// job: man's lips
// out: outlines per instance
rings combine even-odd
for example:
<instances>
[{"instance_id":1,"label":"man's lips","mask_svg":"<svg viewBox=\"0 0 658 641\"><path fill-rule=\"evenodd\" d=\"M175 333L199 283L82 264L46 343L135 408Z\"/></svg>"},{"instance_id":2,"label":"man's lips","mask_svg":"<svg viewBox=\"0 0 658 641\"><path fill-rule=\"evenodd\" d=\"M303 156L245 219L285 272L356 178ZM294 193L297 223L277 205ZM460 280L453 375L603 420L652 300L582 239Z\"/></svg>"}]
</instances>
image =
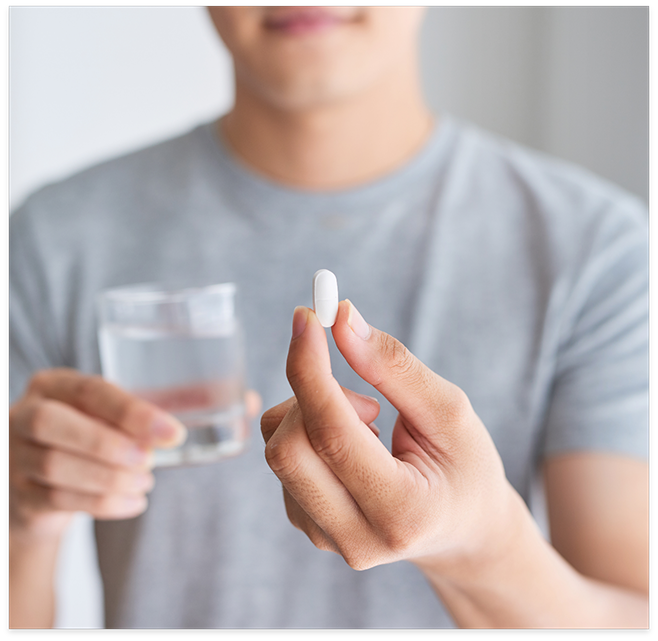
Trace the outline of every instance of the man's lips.
<instances>
[{"instance_id":1,"label":"man's lips","mask_svg":"<svg viewBox=\"0 0 658 641\"><path fill-rule=\"evenodd\" d=\"M266 29L289 35L301 35L321 32L336 27L349 21L346 18L321 8L292 8L280 13L274 13L268 16L265 20L265 25Z\"/></svg>"}]
</instances>

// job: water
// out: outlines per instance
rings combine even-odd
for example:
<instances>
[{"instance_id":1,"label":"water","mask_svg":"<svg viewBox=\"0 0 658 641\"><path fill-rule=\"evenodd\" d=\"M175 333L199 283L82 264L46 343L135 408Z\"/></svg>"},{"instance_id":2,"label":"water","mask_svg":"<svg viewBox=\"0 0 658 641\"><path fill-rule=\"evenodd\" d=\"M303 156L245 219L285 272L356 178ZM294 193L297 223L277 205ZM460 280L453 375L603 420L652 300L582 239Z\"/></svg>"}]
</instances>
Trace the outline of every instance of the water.
<instances>
[{"instance_id":1,"label":"water","mask_svg":"<svg viewBox=\"0 0 658 641\"><path fill-rule=\"evenodd\" d=\"M239 454L244 450L246 443L247 426L245 417L244 406L240 404L235 406L227 411L213 414L207 414L194 422L182 419L188 430L188 438L182 445L174 449L155 451L155 465L160 466L178 466L211 463L221 459Z\"/></svg>"},{"instance_id":2,"label":"water","mask_svg":"<svg viewBox=\"0 0 658 641\"><path fill-rule=\"evenodd\" d=\"M241 337L237 331L208 333L201 335L186 333L172 333L149 331L142 328L110 326L101 327L99 338L104 376L112 382L133 393L154 403L177 417L188 429L188 439L174 450L158 450L155 454L156 465L169 466L207 463L238 454L244 449L247 435L247 424L245 419L243 374L244 362Z\"/></svg>"}]
</instances>

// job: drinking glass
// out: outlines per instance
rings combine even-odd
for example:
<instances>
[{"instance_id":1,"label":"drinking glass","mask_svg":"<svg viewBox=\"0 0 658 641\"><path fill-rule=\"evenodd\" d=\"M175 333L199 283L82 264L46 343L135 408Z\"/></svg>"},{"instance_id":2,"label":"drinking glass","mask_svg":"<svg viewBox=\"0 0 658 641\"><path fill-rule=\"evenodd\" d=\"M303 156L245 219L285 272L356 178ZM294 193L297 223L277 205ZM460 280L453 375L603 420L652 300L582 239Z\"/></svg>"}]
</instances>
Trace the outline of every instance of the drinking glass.
<instances>
[{"instance_id":1,"label":"drinking glass","mask_svg":"<svg viewBox=\"0 0 658 641\"><path fill-rule=\"evenodd\" d=\"M98 298L99 335L102 369L105 378L126 390L157 405L177 417L189 429L186 441L175 449L155 451L155 466L175 466L209 463L241 453L246 445L248 431L244 403L245 356L242 328L236 313L235 299L237 287L233 282L206 286L169 287L156 284L143 284L103 291Z\"/></svg>"}]
</instances>

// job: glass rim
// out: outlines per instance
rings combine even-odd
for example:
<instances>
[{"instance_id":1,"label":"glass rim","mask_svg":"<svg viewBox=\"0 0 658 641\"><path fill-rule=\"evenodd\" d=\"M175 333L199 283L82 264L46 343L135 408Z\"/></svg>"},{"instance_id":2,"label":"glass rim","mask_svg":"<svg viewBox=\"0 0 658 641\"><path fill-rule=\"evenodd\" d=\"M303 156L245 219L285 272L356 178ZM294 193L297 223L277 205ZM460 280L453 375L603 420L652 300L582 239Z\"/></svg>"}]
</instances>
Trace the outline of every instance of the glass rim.
<instances>
[{"instance_id":1,"label":"glass rim","mask_svg":"<svg viewBox=\"0 0 658 641\"><path fill-rule=\"evenodd\" d=\"M134 304L143 303L174 302L184 300L192 295L199 294L234 294L238 288L234 282L219 283L206 285L181 285L152 282L110 288L103 291L98 294L99 301L126 301Z\"/></svg>"}]
</instances>

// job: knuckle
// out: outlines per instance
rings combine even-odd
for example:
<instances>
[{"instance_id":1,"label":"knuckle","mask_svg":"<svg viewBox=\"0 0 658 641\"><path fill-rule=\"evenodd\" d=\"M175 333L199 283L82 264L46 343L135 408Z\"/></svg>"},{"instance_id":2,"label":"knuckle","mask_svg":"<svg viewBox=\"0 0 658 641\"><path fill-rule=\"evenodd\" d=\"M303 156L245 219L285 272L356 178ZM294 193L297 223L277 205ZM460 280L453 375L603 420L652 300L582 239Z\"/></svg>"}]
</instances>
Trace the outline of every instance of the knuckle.
<instances>
[{"instance_id":1,"label":"knuckle","mask_svg":"<svg viewBox=\"0 0 658 641\"><path fill-rule=\"evenodd\" d=\"M274 420L277 415L275 413L275 409L274 407L267 410L262 414L261 419L261 423L264 421L270 421Z\"/></svg>"},{"instance_id":2,"label":"knuckle","mask_svg":"<svg viewBox=\"0 0 658 641\"><path fill-rule=\"evenodd\" d=\"M412 542L410 533L402 529L395 528L391 528L382 533L382 540L386 549L395 558L403 558L408 550L409 550Z\"/></svg>"},{"instance_id":3,"label":"knuckle","mask_svg":"<svg viewBox=\"0 0 658 641\"><path fill-rule=\"evenodd\" d=\"M132 429L136 429L139 425L139 430L143 430L154 418L154 406L149 402L127 394L122 394L118 395L114 394L107 396L104 402L110 401L112 405L113 423L119 426L125 426L132 425ZM101 379L105 386L107 382Z\"/></svg>"},{"instance_id":4,"label":"knuckle","mask_svg":"<svg viewBox=\"0 0 658 641\"><path fill-rule=\"evenodd\" d=\"M270 440L265 448L265 457L269 466L277 477L282 480L293 476L300 463L297 449L290 439L277 439L275 434Z\"/></svg>"},{"instance_id":5,"label":"knuckle","mask_svg":"<svg viewBox=\"0 0 658 641\"><path fill-rule=\"evenodd\" d=\"M150 427L154 420L159 419L163 413L168 416L172 408L165 409L157 406L155 401L142 399L129 392L118 388L112 389L108 387L101 402L104 406L110 421L114 426L118 427L121 433L135 437L149 439L153 437Z\"/></svg>"},{"instance_id":6,"label":"knuckle","mask_svg":"<svg viewBox=\"0 0 658 641\"><path fill-rule=\"evenodd\" d=\"M93 407L98 396L99 390L103 383L102 377L98 375L81 375L78 379L75 386L75 395L82 407Z\"/></svg>"},{"instance_id":7,"label":"knuckle","mask_svg":"<svg viewBox=\"0 0 658 641\"><path fill-rule=\"evenodd\" d=\"M376 529L378 538L386 552L386 556L392 560L407 558L420 548L424 547L428 537L435 527L431 507L433 500L426 496L421 500L407 499L403 504L402 500L396 508L391 510L389 517L386 521L380 521ZM405 493L407 497L413 496L414 492L411 487L407 485Z\"/></svg>"},{"instance_id":8,"label":"knuckle","mask_svg":"<svg viewBox=\"0 0 658 641\"><path fill-rule=\"evenodd\" d=\"M291 363L289 358L286 367L286 376L295 394L299 389L304 389L311 384L315 374L307 369L300 367L295 364Z\"/></svg>"},{"instance_id":9,"label":"knuckle","mask_svg":"<svg viewBox=\"0 0 658 641\"><path fill-rule=\"evenodd\" d=\"M389 369L393 370L396 376L408 379L415 379L422 378L422 368L420 363L402 343L393 337L387 334L382 334L380 339L382 343L381 350L385 363Z\"/></svg>"},{"instance_id":10,"label":"knuckle","mask_svg":"<svg viewBox=\"0 0 658 641\"><path fill-rule=\"evenodd\" d=\"M280 418L272 414L268 414L267 411L261 418L260 422L261 434L266 438L270 435L276 430L280 423Z\"/></svg>"},{"instance_id":11,"label":"knuckle","mask_svg":"<svg viewBox=\"0 0 658 641\"><path fill-rule=\"evenodd\" d=\"M27 431L30 437L36 441L43 442L47 440L47 436L52 427L52 414L54 406L52 401L42 400L34 404L31 420L28 422Z\"/></svg>"},{"instance_id":12,"label":"knuckle","mask_svg":"<svg viewBox=\"0 0 658 641\"><path fill-rule=\"evenodd\" d=\"M314 528L307 532L307 535L314 546L318 549L322 551L335 552L335 547L331 543L327 537L322 530L318 528Z\"/></svg>"},{"instance_id":13,"label":"knuckle","mask_svg":"<svg viewBox=\"0 0 658 641\"><path fill-rule=\"evenodd\" d=\"M59 460L58 453L54 450L50 449L43 452L39 457L37 465L37 472L44 480L49 481L53 480L56 478L59 467Z\"/></svg>"},{"instance_id":14,"label":"knuckle","mask_svg":"<svg viewBox=\"0 0 658 641\"><path fill-rule=\"evenodd\" d=\"M403 527L401 528L386 528L377 532L376 543L367 543L359 538L350 538L345 541L339 542L339 552L351 568L358 571L366 570L381 564L395 562L407 558L413 545L413 535Z\"/></svg>"},{"instance_id":15,"label":"knuckle","mask_svg":"<svg viewBox=\"0 0 658 641\"><path fill-rule=\"evenodd\" d=\"M471 405L467 395L461 388L454 386L449 396L442 405L442 411L445 420L451 423L457 424L464 422L470 414L471 410Z\"/></svg>"},{"instance_id":16,"label":"knuckle","mask_svg":"<svg viewBox=\"0 0 658 641\"><path fill-rule=\"evenodd\" d=\"M340 432L330 426L320 425L313 429L309 429L309 438L315 450L321 458L329 461L339 468L343 467L350 461L350 450L348 442Z\"/></svg>"},{"instance_id":17,"label":"knuckle","mask_svg":"<svg viewBox=\"0 0 658 641\"><path fill-rule=\"evenodd\" d=\"M89 454L96 458L103 458L107 453L109 449L103 434L98 431L94 430L87 436L86 448Z\"/></svg>"},{"instance_id":18,"label":"knuckle","mask_svg":"<svg viewBox=\"0 0 658 641\"><path fill-rule=\"evenodd\" d=\"M28 383L27 390L28 394L32 393L37 394L47 387L51 378L52 374L49 370L40 370L32 375Z\"/></svg>"},{"instance_id":19,"label":"knuckle","mask_svg":"<svg viewBox=\"0 0 658 641\"><path fill-rule=\"evenodd\" d=\"M372 568L377 563L368 557L369 555L360 550L341 550L341 555L351 569L358 571L363 571Z\"/></svg>"}]
</instances>

